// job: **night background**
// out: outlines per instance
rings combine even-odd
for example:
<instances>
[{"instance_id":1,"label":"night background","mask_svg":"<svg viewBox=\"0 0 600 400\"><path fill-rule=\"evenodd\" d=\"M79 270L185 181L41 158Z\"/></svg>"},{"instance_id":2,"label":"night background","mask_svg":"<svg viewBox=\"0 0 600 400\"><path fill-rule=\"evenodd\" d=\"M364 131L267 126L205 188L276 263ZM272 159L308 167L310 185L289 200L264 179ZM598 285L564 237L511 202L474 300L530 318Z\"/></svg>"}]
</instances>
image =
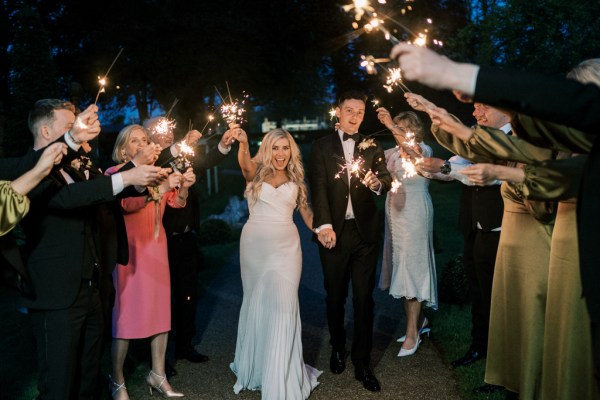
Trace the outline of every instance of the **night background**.
<instances>
[{"instance_id":1,"label":"night background","mask_svg":"<svg viewBox=\"0 0 600 400\"><path fill-rule=\"evenodd\" d=\"M386 72L378 66L378 75L369 75L360 67L361 55L387 58L392 45L377 31L361 35L365 19L359 22L359 30L353 29L354 14L342 10L343 3L327 0L184 1L110 0L95 4L79 1L6 1L1 2L0 28L0 156L22 155L33 140L26 126L27 112L37 99L54 97L68 99L83 108L94 101L98 88L98 77L103 76L121 48L122 52L109 75L105 93L100 94L99 103L103 126L118 130L127 123L120 112L129 103L143 122L158 105L163 111L179 100L171 114L178 122L179 135L192 124L197 130L220 102L219 93L227 93L227 84L234 99L247 94L246 128L252 134L260 134L260 124L267 116L272 122L287 119L317 118L328 120L327 113L339 92L349 88L361 88L387 108L397 111L408 109L398 88L391 95L383 88ZM572 1L554 0L467 1L463 0L389 1L384 5L372 2L383 19L390 18L400 23L386 22L386 26L399 40L412 40L415 33L428 29L428 46L456 60L523 68L563 74L580 61L600 56L600 3L595 0ZM458 104L449 93L439 93L408 82L410 89L462 116L469 116L471 107ZM370 132L382 129L373 113L368 112L363 131ZM443 41L443 47L434 46L433 39Z\"/></svg>"}]
</instances>

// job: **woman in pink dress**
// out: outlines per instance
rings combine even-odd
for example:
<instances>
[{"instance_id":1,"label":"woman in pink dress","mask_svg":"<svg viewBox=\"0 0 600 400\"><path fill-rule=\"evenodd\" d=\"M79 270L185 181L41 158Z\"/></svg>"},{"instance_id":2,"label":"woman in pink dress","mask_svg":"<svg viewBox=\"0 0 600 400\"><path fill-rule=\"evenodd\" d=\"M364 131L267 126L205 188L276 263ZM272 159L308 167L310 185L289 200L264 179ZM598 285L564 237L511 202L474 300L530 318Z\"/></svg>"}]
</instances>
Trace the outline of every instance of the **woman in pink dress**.
<instances>
[{"instance_id":1,"label":"woman in pink dress","mask_svg":"<svg viewBox=\"0 0 600 400\"><path fill-rule=\"evenodd\" d=\"M126 356L130 339L145 338L150 337L152 367L146 379L151 395L153 389L166 397L183 397L182 393L174 391L166 378L165 369L165 357L168 335L171 328L170 301L170 280L166 237L162 222L162 216L166 206L178 208L185 206L189 187L195 182L195 176L190 168L185 174L172 173L159 187L148 187L149 195L122 199L121 203L127 232L129 251L129 263L125 265L118 265L113 274L113 280L116 292L112 325L113 340L112 351L112 365L113 373L110 380L110 389L113 399L129 399L124 381L123 366ZM142 126L132 124L122 129L117 138L113 152L113 160L121 164L107 170L106 174L114 174L128 160L132 159L143 148L150 146L146 132Z\"/></svg>"}]
</instances>

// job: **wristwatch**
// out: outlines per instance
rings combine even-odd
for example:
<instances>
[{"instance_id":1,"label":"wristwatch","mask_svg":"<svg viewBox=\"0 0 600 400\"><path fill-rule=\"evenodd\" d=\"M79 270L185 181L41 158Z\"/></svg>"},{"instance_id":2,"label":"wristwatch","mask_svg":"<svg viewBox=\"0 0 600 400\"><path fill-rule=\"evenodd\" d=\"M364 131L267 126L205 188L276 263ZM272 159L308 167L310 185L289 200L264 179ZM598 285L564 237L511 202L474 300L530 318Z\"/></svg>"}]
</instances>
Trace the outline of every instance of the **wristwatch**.
<instances>
[{"instance_id":1,"label":"wristwatch","mask_svg":"<svg viewBox=\"0 0 600 400\"><path fill-rule=\"evenodd\" d=\"M447 159L440 168L440 173L444 174L445 175L449 175L451 171L451 165L449 161Z\"/></svg>"}]
</instances>

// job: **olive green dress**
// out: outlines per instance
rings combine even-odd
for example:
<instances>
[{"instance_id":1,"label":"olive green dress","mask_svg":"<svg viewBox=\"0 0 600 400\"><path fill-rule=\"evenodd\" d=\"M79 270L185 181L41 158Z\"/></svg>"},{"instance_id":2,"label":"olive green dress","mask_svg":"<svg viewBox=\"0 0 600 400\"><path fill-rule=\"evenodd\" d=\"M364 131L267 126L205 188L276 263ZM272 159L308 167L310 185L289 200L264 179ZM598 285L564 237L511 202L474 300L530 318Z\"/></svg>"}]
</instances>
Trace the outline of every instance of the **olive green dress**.
<instances>
[{"instance_id":1,"label":"olive green dress","mask_svg":"<svg viewBox=\"0 0 600 400\"><path fill-rule=\"evenodd\" d=\"M7 233L26 215L29 210L29 200L27 197L17 193L12 189L10 181L0 181L0 236L1 236Z\"/></svg>"},{"instance_id":2,"label":"olive green dress","mask_svg":"<svg viewBox=\"0 0 600 400\"><path fill-rule=\"evenodd\" d=\"M593 361L589 314L583 297L578 254L576 216L576 195L586 156L577 156L556 160L548 160L544 162L531 164L524 167L525 181L518 188L526 198L537 199L559 199L551 245L546 302L546 311L541 385L539 399L600 399L600 395L593 374ZM525 162L533 162L520 146L520 139L489 130L476 130L469 143L473 145L473 151L478 151L483 154L498 148L502 158ZM550 130L554 133L562 127L555 124L548 124L520 115L514 128L519 131L526 129L528 133L533 132L534 137ZM562 148L568 151L575 150L588 153L593 143L587 135L565 127L561 136L574 136L578 147Z\"/></svg>"},{"instance_id":3,"label":"olive green dress","mask_svg":"<svg viewBox=\"0 0 600 400\"><path fill-rule=\"evenodd\" d=\"M501 188L504 204L504 212L493 280L487 360L485 382L502 386L510 391L519 393L521 399L537 399L541 387L546 299L553 219L553 203L525 199L521 190L514 185L504 182ZM464 142L447 133L434 128L432 131L438 142L451 151L471 161L479 163L497 163L497 159L489 154L482 155L474 152L475 146ZM553 157L551 150L538 148L530 144L524 144L524 150L534 160L547 160ZM492 128L477 127L481 130L487 130Z\"/></svg>"}]
</instances>

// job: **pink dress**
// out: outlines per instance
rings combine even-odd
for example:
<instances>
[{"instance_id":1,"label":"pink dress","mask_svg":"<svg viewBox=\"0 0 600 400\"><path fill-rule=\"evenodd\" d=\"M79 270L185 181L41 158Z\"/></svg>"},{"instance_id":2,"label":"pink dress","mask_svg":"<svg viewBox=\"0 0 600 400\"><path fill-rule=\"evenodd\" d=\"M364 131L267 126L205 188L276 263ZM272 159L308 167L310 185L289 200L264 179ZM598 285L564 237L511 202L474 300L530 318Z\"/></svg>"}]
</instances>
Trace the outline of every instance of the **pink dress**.
<instances>
[{"instance_id":1,"label":"pink dress","mask_svg":"<svg viewBox=\"0 0 600 400\"><path fill-rule=\"evenodd\" d=\"M127 339L145 338L171 330L171 317L170 278L168 261L166 236L162 223L162 218L166 205L176 208L182 207L176 201L177 191L173 190L164 194L160 202L160 214L155 216L155 202L145 202L145 196L126 198L121 201L127 233L129 253L129 262L126 266L118 264L113 273L113 282L116 292L112 318L112 338ZM105 174L110 175L117 172L117 167L110 167ZM158 235L155 239L155 217L158 217Z\"/></svg>"}]
</instances>

